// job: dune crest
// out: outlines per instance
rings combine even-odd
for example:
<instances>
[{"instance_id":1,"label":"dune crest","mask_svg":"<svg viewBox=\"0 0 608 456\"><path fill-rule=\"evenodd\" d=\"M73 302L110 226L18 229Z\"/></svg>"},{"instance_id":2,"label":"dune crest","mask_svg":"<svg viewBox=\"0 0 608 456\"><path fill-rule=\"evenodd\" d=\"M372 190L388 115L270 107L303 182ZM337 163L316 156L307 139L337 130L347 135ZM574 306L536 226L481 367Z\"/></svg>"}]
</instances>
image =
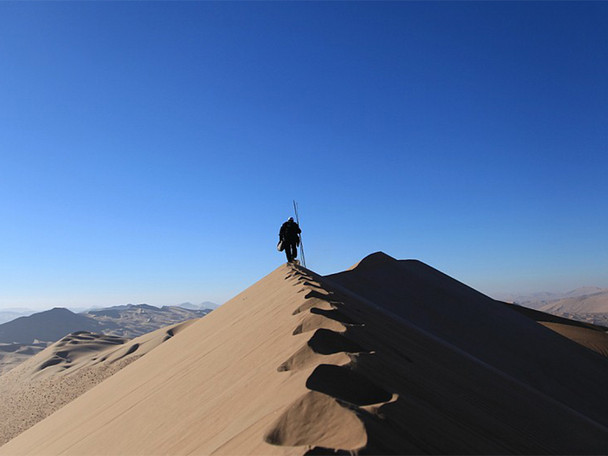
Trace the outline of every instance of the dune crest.
<instances>
[{"instance_id":1,"label":"dune crest","mask_svg":"<svg viewBox=\"0 0 608 456\"><path fill-rule=\"evenodd\" d=\"M352 411L330 396L312 391L305 394L288 407L265 435L264 440L273 445L293 447L310 446L330 449L357 450L365 446L368 438L363 424Z\"/></svg>"}]
</instances>

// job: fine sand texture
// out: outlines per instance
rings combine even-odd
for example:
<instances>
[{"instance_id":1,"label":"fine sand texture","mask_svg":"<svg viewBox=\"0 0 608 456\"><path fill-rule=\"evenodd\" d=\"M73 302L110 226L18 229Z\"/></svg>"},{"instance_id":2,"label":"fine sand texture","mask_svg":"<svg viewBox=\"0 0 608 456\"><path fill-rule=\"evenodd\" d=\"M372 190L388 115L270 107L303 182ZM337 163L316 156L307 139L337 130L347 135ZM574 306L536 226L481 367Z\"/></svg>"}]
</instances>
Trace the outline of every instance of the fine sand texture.
<instances>
[{"instance_id":1,"label":"fine sand texture","mask_svg":"<svg viewBox=\"0 0 608 456\"><path fill-rule=\"evenodd\" d=\"M70 334L0 377L0 446L48 416L60 408L173 336L193 322L193 320L160 329L132 340L82 331Z\"/></svg>"},{"instance_id":2,"label":"fine sand texture","mask_svg":"<svg viewBox=\"0 0 608 456\"><path fill-rule=\"evenodd\" d=\"M295 265L284 265L146 355L122 369L0 448L1 455L86 455L329 454L353 452L369 454L605 454L608 431L607 359L434 269L417 261L399 261L381 253L370 255L349 271L325 277Z\"/></svg>"}]
</instances>

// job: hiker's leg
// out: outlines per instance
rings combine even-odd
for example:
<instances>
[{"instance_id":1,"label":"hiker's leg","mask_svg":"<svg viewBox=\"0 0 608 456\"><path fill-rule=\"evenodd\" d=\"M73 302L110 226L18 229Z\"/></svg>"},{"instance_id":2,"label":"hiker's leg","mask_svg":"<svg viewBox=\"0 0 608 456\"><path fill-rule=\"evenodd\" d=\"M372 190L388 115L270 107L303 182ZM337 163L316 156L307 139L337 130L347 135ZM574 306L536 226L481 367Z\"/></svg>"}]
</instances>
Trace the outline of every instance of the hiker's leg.
<instances>
[{"instance_id":1,"label":"hiker's leg","mask_svg":"<svg viewBox=\"0 0 608 456\"><path fill-rule=\"evenodd\" d=\"M287 262L291 262L293 258L292 256L291 245L293 244L289 243L286 243L285 247L286 259L287 257Z\"/></svg>"}]
</instances>

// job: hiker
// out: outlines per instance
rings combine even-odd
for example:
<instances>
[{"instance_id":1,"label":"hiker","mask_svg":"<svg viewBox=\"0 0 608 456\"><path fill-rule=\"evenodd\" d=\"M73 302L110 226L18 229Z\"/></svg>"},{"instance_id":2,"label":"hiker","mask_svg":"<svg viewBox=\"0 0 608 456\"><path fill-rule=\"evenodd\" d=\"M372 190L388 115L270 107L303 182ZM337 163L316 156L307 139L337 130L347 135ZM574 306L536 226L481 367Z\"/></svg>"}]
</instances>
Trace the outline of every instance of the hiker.
<instances>
[{"instance_id":1,"label":"hiker","mask_svg":"<svg viewBox=\"0 0 608 456\"><path fill-rule=\"evenodd\" d=\"M297 248L300 243L300 236L301 230L298 224L294 220L292 216L280 227L279 237L286 254L287 261L291 263L297 256Z\"/></svg>"}]
</instances>

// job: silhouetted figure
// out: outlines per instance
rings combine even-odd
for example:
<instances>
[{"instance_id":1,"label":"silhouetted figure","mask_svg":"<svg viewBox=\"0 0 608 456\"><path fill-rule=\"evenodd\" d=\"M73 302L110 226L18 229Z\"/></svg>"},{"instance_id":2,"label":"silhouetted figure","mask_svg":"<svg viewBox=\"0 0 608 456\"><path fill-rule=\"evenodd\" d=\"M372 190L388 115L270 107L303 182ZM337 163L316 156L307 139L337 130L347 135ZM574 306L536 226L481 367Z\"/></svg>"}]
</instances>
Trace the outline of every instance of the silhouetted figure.
<instances>
[{"instance_id":1,"label":"silhouetted figure","mask_svg":"<svg viewBox=\"0 0 608 456\"><path fill-rule=\"evenodd\" d=\"M280 228L279 237L285 251L288 262L292 262L297 256L297 248L300 243L300 237L301 229L291 216Z\"/></svg>"}]
</instances>

